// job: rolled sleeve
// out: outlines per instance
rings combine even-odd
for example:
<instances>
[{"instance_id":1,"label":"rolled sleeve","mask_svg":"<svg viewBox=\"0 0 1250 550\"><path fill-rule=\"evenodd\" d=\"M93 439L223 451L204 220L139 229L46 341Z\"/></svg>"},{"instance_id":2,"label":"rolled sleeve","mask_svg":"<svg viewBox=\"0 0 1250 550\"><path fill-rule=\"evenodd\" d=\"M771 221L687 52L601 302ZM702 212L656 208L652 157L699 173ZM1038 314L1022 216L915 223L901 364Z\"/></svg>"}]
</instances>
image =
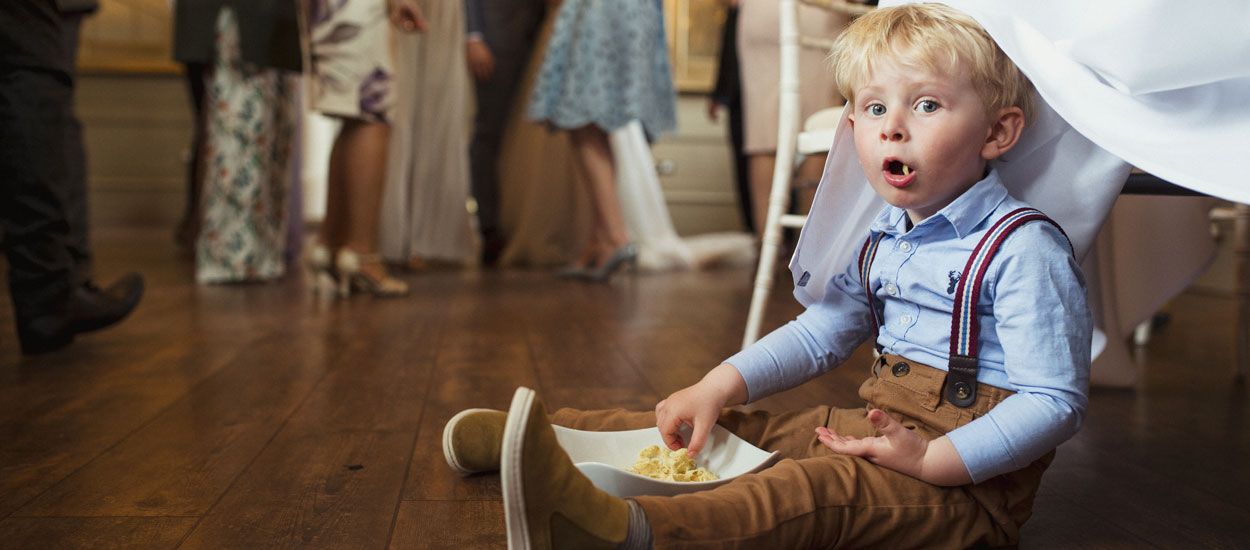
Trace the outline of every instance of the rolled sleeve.
<instances>
[{"instance_id":1,"label":"rolled sleeve","mask_svg":"<svg viewBox=\"0 0 1250 550\"><path fill-rule=\"evenodd\" d=\"M847 271L835 277L830 283L823 299L811 306L795 319L725 361L736 368L747 383L749 403L793 387L831 370L844 361L850 354L872 331L867 302L864 292L858 281L857 266L852 264Z\"/></svg>"}]
</instances>

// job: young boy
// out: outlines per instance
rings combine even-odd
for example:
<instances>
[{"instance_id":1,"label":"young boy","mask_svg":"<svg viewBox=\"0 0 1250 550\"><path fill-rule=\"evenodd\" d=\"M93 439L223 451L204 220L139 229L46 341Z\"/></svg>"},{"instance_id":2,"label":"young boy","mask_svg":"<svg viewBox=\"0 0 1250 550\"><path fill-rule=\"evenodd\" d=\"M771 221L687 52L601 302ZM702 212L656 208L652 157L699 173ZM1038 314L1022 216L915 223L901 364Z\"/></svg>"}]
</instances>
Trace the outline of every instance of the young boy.
<instances>
[{"instance_id":1,"label":"young boy","mask_svg":"<svg viewBox=\"0 0 1250 550\"><path fill-rule=\"evenodd\" d=\"M519 389L509 412L468 410L449 421L443 444L449 464L463 473L501 468L509 546L549 548L684 546L801 547L956 547L1015 544L1053 450L1078 430L1086 405L1092 327L1081 276L1067 239L1056 224L1009 195L988 162L1013 148L1030 114L1032 86L973 19L940 4L916 4L874 11L853 23L836 42L833 67L848 103L857 153L871 187L889 203L877 217L857 261L828 283L825 297L794 320L658 404L654 413L558 411L549 421L582 430L618 430L657 425L671 447L700 451L714 422L762 448L779 451L785 459L758 474L746 475L713 490L674 497L615 498L598 490L578 472L557 443L544 409L531 390ZM797 385L837 366L869 336L881 352L859 394L869 405L862 409L817 408L777 415L723 410ZM694 428L689 442L677 435L683 423Z\"/></svg>"}]
</instances>

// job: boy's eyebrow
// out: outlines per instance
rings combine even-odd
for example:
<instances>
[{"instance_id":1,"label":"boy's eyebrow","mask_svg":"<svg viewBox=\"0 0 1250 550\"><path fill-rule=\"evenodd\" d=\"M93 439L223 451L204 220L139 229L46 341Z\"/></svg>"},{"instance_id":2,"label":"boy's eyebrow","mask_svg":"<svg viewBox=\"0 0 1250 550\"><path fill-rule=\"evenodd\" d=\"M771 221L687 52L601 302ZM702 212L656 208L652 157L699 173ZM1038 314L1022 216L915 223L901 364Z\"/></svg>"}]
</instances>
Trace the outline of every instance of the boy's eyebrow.
<instances>
[{"instance_id":1,"label":"boy's eyebrow","mask_svg":"<svg viewBox=\"0 0 1250 550\"><path fill-rule=\"evenodd\" d=\"M936 88L940 92L948 92L951 85L949 81L945 80L937 80L936 79L910 83L912 88L932 89ZM856 91L855 96L857 100L865 95L869 95L880 92L889 86L867 85Z\"/></svg>"}]
</instances>

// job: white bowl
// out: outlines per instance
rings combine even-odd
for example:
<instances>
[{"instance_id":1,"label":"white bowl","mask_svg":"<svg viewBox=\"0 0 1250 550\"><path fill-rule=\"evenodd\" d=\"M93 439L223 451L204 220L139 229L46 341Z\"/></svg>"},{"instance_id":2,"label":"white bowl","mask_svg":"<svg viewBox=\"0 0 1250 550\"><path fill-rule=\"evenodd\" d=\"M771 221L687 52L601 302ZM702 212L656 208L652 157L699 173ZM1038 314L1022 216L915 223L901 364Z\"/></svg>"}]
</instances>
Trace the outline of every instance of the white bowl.
<instances>
[{"instance_id":1,"label":"white bowl","mask_svg":"<svg viewBox=\"0 0 1250 550\"><path fill-rule=\"evenodd\" d=\"M655 479L626 471L637 461L640 451L653 444L667 449L657 427L629 431L599 432L586 431L554 426L557 438L574 463L597 487L617 497L629 497L645 495L670 496L710 489L728 482L739 475L760 471L776 461L779 453L764 451L748 443L717 424L711 431L703 449L696 458L696 464L719 476L717 480L701 482L675 482ZM683 439L689 441L688 427L683 433Z\"/></svg>"}]
</instances>

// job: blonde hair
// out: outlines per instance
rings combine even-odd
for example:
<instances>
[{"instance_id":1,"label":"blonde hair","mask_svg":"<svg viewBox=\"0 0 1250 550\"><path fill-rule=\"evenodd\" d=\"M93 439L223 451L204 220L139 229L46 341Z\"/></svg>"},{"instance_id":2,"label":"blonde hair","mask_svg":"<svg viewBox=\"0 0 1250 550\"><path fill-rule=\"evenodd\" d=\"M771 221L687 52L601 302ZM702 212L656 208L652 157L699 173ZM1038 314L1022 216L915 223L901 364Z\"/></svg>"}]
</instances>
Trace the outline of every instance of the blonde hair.
<instances>
[{"instance_id":1,"label":"blonde hair","mask_svg":"<svg viewBox=\"0 0 1250 550\"><path fill-rule=\"evenodd\" d=\"M993 116L1003 108L1015 106L1023 110L1026 122L1032 121L1034 115L1033 85L975 20L959 11L941 4L909 4L895 7L874 10L853 22L835 41L831 55L831 63L839 91L851 102L855 101L854 91L869 79L875 59L886 57L908 66L919 66L937 73L944 73L957 69L961 63L969 69L972 83L985 105L986 112Z\"/></svg>"}]
</instances>

